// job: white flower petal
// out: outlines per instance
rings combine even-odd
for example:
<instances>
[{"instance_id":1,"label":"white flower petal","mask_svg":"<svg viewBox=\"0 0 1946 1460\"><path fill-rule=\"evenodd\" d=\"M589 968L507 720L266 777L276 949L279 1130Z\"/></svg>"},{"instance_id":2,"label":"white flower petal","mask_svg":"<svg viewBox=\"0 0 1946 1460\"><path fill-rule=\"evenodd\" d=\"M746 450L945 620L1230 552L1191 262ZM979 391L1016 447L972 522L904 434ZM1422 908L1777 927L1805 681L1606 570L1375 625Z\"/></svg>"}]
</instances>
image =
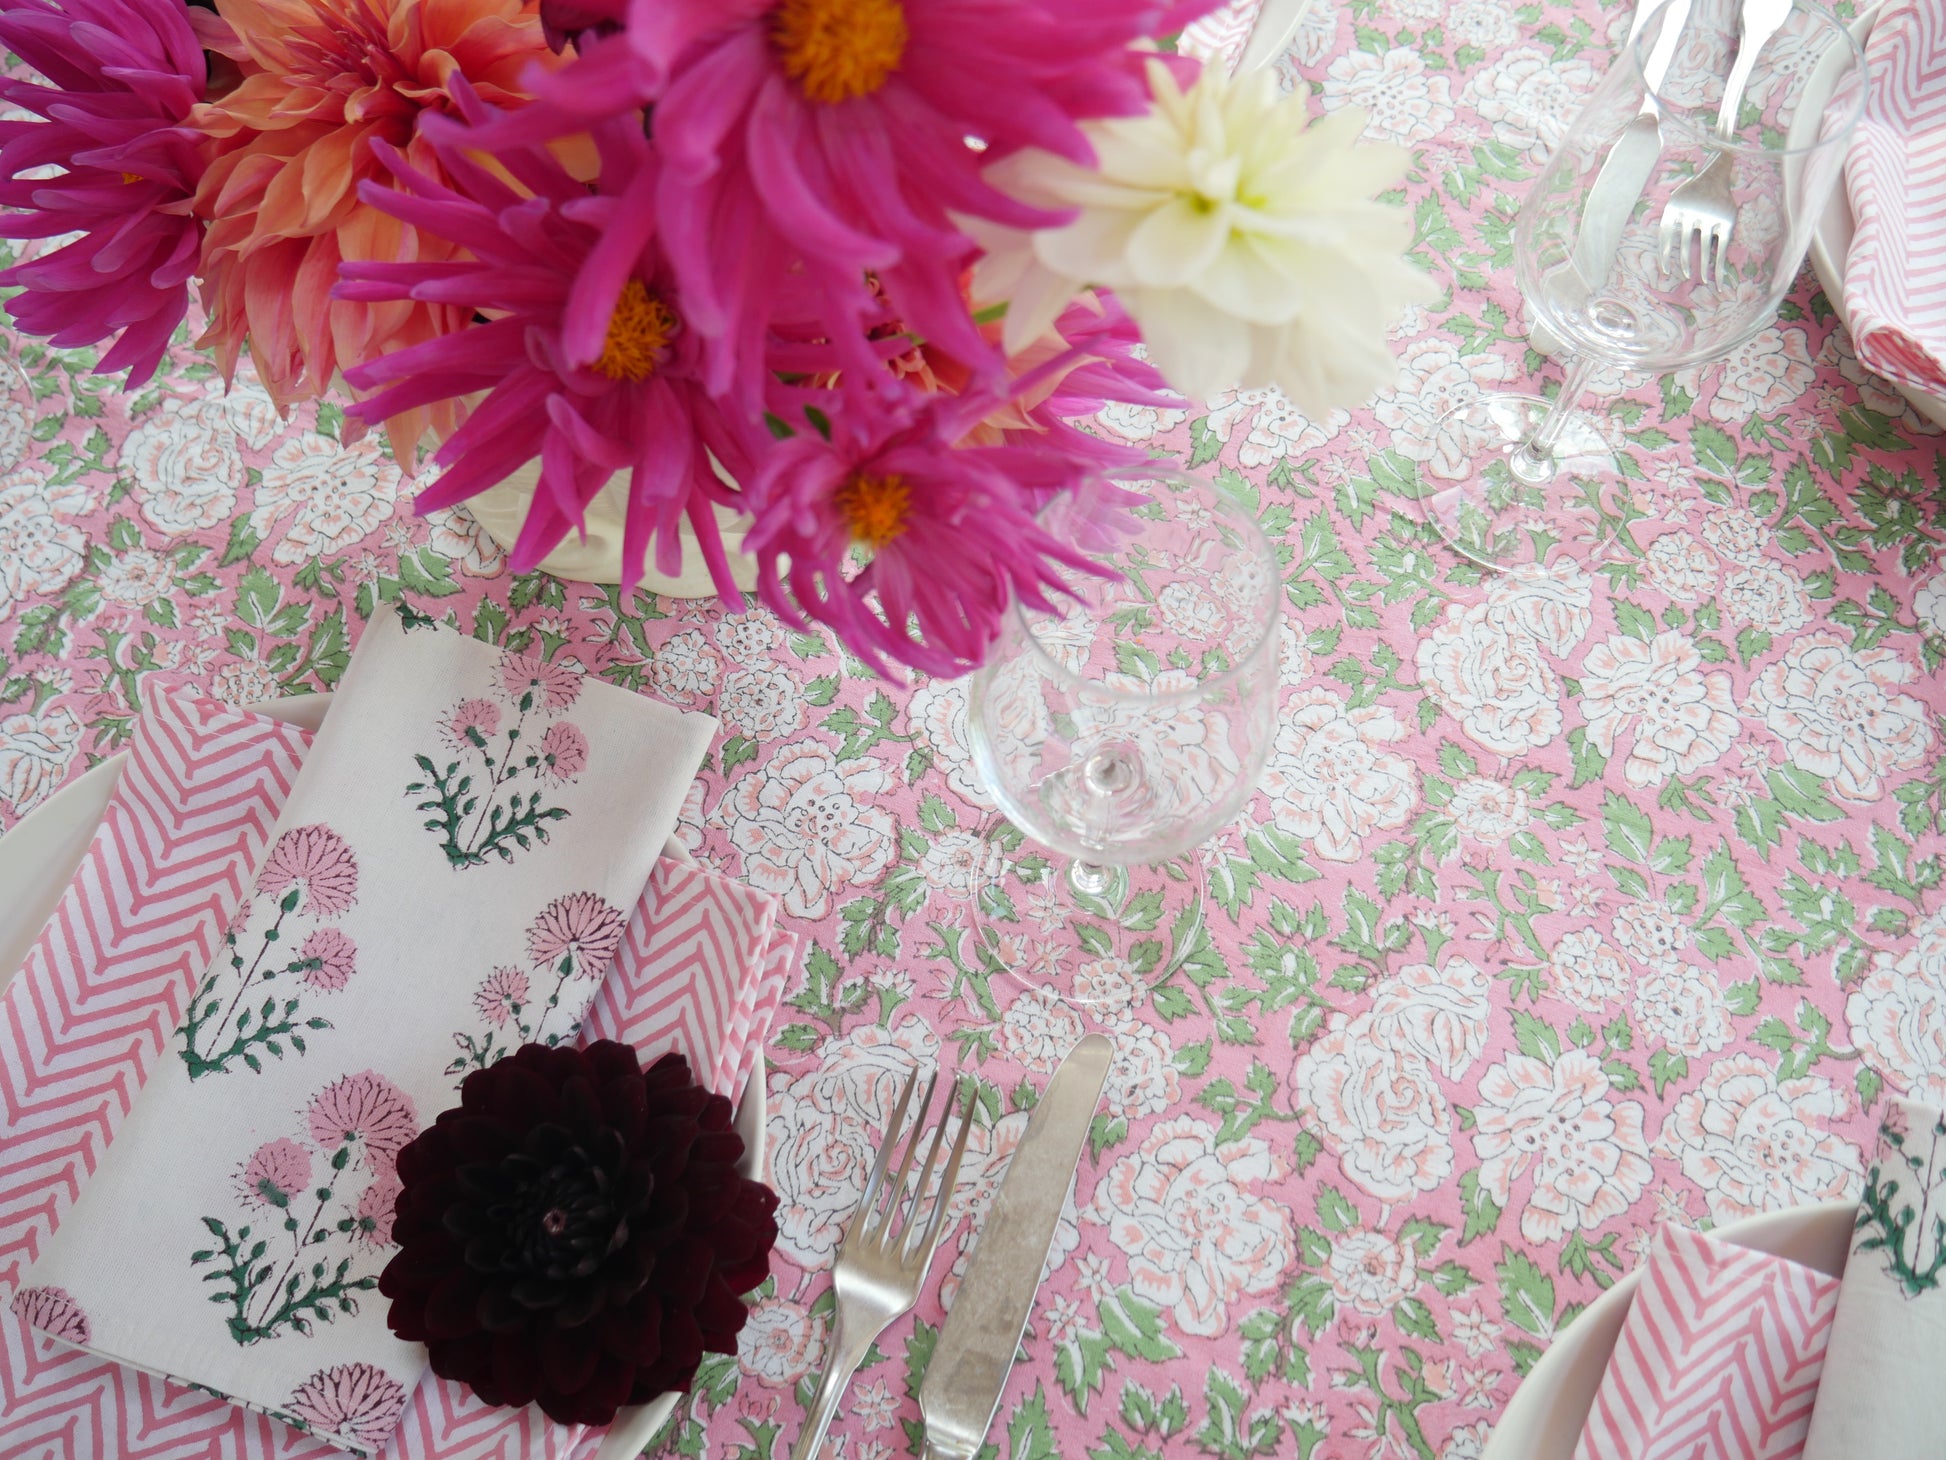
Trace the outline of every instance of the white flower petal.
<instances>
[{"instance_id":1,"label":"white flower petal","mask_svg":"<svg viewBox=\"0 0 1946 1460\"><path fill-rule=\"evenodd\" d=\"M1230 236L1230 210L1226 205L1209 203L1199 198L1181 197L1148 214L1128 236L1127 261L1134 280L1146 287L1178 287L1192 283L1218 261Z\"/></svg>"}]
</instances>

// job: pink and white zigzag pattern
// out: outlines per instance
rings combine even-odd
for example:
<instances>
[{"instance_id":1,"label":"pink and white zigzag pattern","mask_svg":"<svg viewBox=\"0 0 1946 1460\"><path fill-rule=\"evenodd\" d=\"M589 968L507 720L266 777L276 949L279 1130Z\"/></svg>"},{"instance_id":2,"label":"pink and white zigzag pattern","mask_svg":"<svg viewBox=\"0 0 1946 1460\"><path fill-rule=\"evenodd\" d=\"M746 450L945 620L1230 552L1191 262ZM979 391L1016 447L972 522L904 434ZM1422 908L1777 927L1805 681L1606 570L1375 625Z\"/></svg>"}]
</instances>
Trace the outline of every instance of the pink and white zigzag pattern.
<instances>
[{"instance_id":1,"label":"pink and white zigzag pattern","mask_svg":"<svg viewBox=\"0 0 1946 1460\"><path fill-rule=\"evenodd\" d=\"M1946 253L1946 7L1921 1L1889 5L1875 25L1868 48L1870 90L1846 177L1857 228L1846 267L1845 301L1858 354L1867 365L1892 379L1934 394L1946 394L1946 275L1937 266Z\"/></svg>"},{"instance_id":2,"label":"pink and white zigzag pattern","mask_svg":"<svg viewBox=\"0 0 1946 1460\"><path fill-rule=\"evenodd\" d=\"M1839 1292L1840 1281L1782 1258L1734 1246L1686 1229L1662 1227L1575 1453L1575 1460L1792 1460L1803 1452Z\"/></svg>"},{"instance_id":3,"label":"pink and white zigzag pattern","mask_svg":"<svg viewBox=\"0 0 1946 1460\"><path fill-rule=\"evenodd\" d=\"M144 684L144 709L111 804L77 874L21 971L0 996L0 1093L7 1127L0 1148L0 1305L4 1303L96 1164L157 1056L165 1051L192 981L204 971L254 872L311 739L307 731L226 708L185 688ZM332 1460L343 1452L217 1397L62 1345L36 1333L10 1311L0 1312L0 1460ZM754 1013L791 938L769 947L776 904L714 873L676 867L646 894L630 927L642 936L621 953L597 1000L604 1031L651 1052L687 1046L699 1069L746 1070L769 1020ZM551 1423L534 1408L512 1412L483 1405L461 1387L431 1377L418 1387L383 1460L565 1460L588 1431ZM744 976L768 950L761 979ZM658 931L676 932L673 954Z\"/></svg>"}]
</instances>

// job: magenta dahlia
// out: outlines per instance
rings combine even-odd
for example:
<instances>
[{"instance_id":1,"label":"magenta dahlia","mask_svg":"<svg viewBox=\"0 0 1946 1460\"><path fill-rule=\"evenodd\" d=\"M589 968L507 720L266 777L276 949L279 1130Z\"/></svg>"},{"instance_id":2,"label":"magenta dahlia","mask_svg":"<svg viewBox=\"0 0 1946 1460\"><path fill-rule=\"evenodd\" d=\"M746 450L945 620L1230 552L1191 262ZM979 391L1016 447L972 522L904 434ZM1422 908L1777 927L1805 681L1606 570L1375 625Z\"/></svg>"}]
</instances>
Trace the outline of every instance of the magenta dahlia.
<instances>
[{"instance_id":1,"label":"magenta dahlia","mask_svg":"<svg viewBox=\"0 0 1946 1460\"><path fill-rule=\"evenodd\" d=\"M464 244L472 256L444 262L345 264L338 293L361 301L440 300L468 307L487 321L347 371L352 386L372 393L352 413L374 423L416 405L483 393L485 397L435 455L445 472L416 502L422 515L467 499L536 457L541 463L539 489L511 554L515 572L528 571L583 520L584 509L617 470L629 472L629 509L623 547L624 584L639 580L652 545L657 571L674 575L681 565L678 529L686 514L723 597L738 604L712 506L737 499L713 472L712 459L743 481L771 438L755 414L720 408L701 382L701 340L690 321L687 302L663 256L652 205L659 168L638 118L602 122L593 134L601 169L592 184L576 180L545 147L502 149L497 161L520 182L518 191L468 155L479 139L455 127L441 130L440 157L454 184L449 187L413 168L392 148L374 143L397 179L398 190L362 185L368 203L411 222L421 233ZM772 410L798 417L812 395L771 377L767 397ZM484 123L494 114L455 85L471 118ZM699 231L689 223L668 235Z\"/></svg>"},{"instance_id":2,"label":"magenta dahlia","mask_svg":"<svg viewBox=\"0 0 1946 1460\"><path fill-rule=\"evenodd\" d=\"M44 119L0 121L0 237L27 239L80 235L63 246L0 272L0 283L24 290L7 305L19 327L64 348L88 346L119 335L95 367L98 374L129 368L131 385L150 378L188 307L190 284L198 266L203 224L191 215L191 202L204 168L201 133L183 124L206 90L206 63L183 3L173 0L0 0L0 44L45 76L48 84L0 75L0 101ZM51 164L64 170L54 178L28 176Z\"/></svg>"},{"instance_id":3,"label":"magenta dahlia","mask_svg":"<svg viewBox=\"0 0 1946 1460\"><path fill-rule=\"evenodd\" d=\"M1172 31L1216 4L1211 0L633 0L619 33L582 33L578 61L534 83L536 103L502 117L488 135L490 147L578 132L596 120L648 105L655 144L667 162L656 187L659 214L684 221L664 242L693 328L709 338L711 387L755 399L763 384L747 341L775 316L778 282L799 265L847 367L847 387L883 384L872 363L873 277L913 331L997 381L1001 361L981 335L961 294L958 275L974 250L953 214L1036 228L1059 220L993 190L980 175L984 163L1031 146L1086 162L1093 154L1077 123L1086 118L1139 113L1149 102L1141 55L1130 43Z\"/></svg>"},{"instance_id":4,"label":"magenta dahlia","mask_svg":"<svg viewBox=\"0 0 1946 1460\"><path fill-rule=\"evenodd\" d=\"M831 441L810 433L777 443L749 487L758 515L743 545L759 562L759 595L782 618L802 627L805 614L832 628L854 652L882 673L887 657L937 676L955 676L982 662L1012 602L1051 610L1050 594L1064 591L1061 568L1095 572L1084 555L1048 535L1035 521L1035 508L1053 494L1077 486L1090 470L1085 460L1032 435L1009 445L956 445L988 409L979 399L933 396L894 415L848 414L835 424ZM846 571L854 551L868 556L861 572Z\"/></svg>"}]
</instances>

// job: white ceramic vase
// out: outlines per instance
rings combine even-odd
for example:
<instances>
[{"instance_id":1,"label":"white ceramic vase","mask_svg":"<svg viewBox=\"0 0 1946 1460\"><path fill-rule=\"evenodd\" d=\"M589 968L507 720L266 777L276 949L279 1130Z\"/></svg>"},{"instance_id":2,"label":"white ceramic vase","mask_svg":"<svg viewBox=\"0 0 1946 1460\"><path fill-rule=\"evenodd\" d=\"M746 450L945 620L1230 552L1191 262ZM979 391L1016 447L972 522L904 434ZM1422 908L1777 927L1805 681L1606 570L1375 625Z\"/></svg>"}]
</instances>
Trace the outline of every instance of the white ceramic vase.
<instances>
[{"instance_id":1,"label":"white ceramic vase","mask_svg":"<svg viewBox=\"0 0 1946 1460\"><path fill-rule=\"evenodd\" d=\"M603 584L620 582L628 477L626 472L614 474L586 511L586 540L572 533L539 564L540 569L563 579ZM501 545L511 550L538 488L540 465L538 458L464 504L485 531ZM685 518L681 527L682 571L676 578L659 574L650 567L640 585L643 590L680 599L706 599L718 596L693 530ZM740 549L751 519L719 504L714 508L734 582L746 592L755 588L757 561Z\"/></svg>"}]
</instances>

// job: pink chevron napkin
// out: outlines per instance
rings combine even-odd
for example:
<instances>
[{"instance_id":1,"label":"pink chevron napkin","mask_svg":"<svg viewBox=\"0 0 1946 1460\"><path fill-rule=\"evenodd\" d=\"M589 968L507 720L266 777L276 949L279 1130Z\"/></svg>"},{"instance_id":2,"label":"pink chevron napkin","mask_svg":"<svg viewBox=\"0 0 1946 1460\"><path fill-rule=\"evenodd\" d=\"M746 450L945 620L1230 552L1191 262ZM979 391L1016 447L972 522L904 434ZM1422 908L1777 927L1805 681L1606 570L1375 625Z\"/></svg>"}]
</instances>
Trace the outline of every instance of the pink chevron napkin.
<instances>
[{"instance_id":1,"label":"pink chevron napkin","mask_svg":"<svg viewBox=\"0 0 1946 1460\"><path fill-rule=\"evenodd\" d=\"M1729 1244L1686 1228L1661 1227L1575 1453L1575 1460L1794 1460L1803 1450L1838 1295L1839 1281L1784 1259Z\"/></svg>"},{"instance_id":2,"label":"pink chevron napkin","mask_svg":"<svg viewBox=\"0 0 1946 1460\"><path fill-rule=\"evenodd\" d=\"M0 1180L0 1292L18 1315L0 1319L0 1453L113 1460L122 1456L323 1457L335 1452L269 1418L150 1374L34 1337L20 1318L71 1340L92 1337L88 1310L58 1283L21 1286L23 1269L57 1229L180 1021L189 984L221 942L311 739L290 725L226 709L187 690L144 683L144 705L122 779L83 864L25 966L0 997L0 1094L5 1098L9 1157ZM641 901L589 1020L588 1037L634 1038L644 1049L679 1048L718 1084L756 1059L769 1016L752 1013L768 995L769 971L793 956L795 940L772 935L773 906L715 873L661 867ZM563 1460L578 1436L531 1411L492 1410L437 1379L417 1387L384 1452L397 1460L448 1460L489 1453L507 1460ZM358 1385L319 1386L319 1402L357 1404ZM670 998L669 979L684 979L694 998ZM728 959L747 959L734 977L724 972ZM665 937L690 951L671 955Z\"/></svg>"},{"instance_id":3,"label":"pink chevron napkin","mask_svg":"<svg viewBox=\"0 0 1946 1460\"><path fill-rule=\"evenodd\" d=\"M1868 366L1891 379L1932 394L1946 394L1946 0L1891 0L1877 17L1867 48L1869 82L1866 106L1848 160L1846 179L1856 229L1846 267L1844 301L1857 353Z\"/></svg>"},{"instance_id":4,"label":"pink chevron napkin","mask_svg":"<svg viewBox=\"0 0 1946 1460\"><path fill-rule=\"evenodd\" d=\"M1946 1373L1946 1111L1920 1101L1888 1098L1846 1265L1821 1386L1805 1450L1806 1460L1937 1460L1946 1453L1946 1424L1942 1424L1939 1390Z\"/></svg>"}]
</instances>

